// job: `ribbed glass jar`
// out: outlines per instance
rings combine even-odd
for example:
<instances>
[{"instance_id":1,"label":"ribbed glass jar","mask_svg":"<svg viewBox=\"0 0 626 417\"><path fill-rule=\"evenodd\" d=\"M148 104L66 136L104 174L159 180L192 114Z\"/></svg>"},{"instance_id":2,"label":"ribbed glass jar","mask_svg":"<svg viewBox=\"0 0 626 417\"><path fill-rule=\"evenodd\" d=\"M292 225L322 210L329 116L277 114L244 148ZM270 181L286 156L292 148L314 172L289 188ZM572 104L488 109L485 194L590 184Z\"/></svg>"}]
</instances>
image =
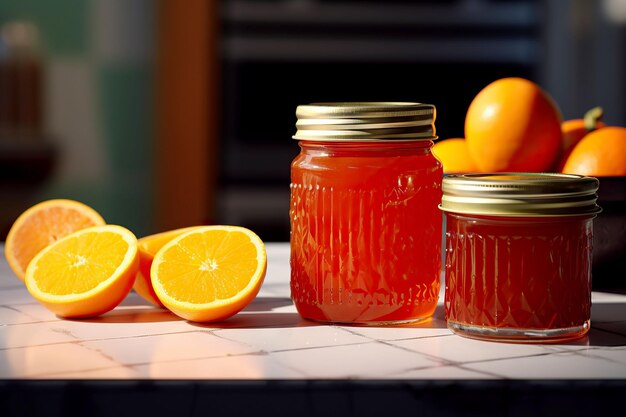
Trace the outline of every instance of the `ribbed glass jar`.
<instances>
[{"instance_id":1,"label":"ribbed glass jar","mask_svg":"<svg viewBox=\"0 0 626 417\"><path fill-rule=\"evenodd\" d=\"M335 133L339 123L354 124L354 119L365 120L368 114L376 113L377 123L370 118L358 128L357 136L370 129L370 137L352 138L350 128L346 128L341 136L334 134L310 136L299 128L297 136L301 151L291 164L291 294L300 316L317 321L376 325L411 322L430 317L436 307L440 285L441 253L441 214L437 207L441 197L442 166L430 152L433 136L434 107L404 103L345 103L330 106L336 117L315 117L316 123L330 119ZM398 130L397 117L423 130L419 134L409 128ZM392 123L394 133L411 137L376 137ZM430 110L425 118L423 109ZM304 120L299 112L299 123Z\"/></svg>"},{"instance_id":2,"label":"ribbed glass jar","mask_svg":"<svg viewBox=\"0 0 626 417\"><path fill-rule=\"evenodd\" d=\"M551 342L582 337L590 328L592 245L592 222L599 209L596 204L598 181L593 178L568 175L516 174L481 174L444 177L442 208L446 213L445 314L450 329L465 336L483 339L519 342Z\"/></svg>"}]
</instances>

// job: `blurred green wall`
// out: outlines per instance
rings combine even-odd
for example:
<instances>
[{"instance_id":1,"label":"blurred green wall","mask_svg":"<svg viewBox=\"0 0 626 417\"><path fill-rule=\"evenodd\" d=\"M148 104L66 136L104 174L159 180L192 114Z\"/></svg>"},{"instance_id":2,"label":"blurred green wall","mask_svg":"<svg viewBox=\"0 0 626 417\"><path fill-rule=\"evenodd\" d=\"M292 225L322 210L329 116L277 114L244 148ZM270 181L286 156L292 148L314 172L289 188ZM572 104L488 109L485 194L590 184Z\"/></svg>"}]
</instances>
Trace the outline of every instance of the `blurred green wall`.
<instances>
[{"instance_id":1,"label":"blurred green wall","mask_svg":"<svg viewBox=\"0 0 626 417\"><path fill-rule=\"evenodd\" d=\"M0 2L0 25L16 20L30 21L38 27L45 61L44 90L44 132L57 147L59 155L53 175L25 204L49 198L67 198L80 200L98 210L108 222L129 227L138 237L151 233L153 226L152 192L153 112L153 25L155 1L147 0L21 0Z\"/></svg>"}]
</instances>

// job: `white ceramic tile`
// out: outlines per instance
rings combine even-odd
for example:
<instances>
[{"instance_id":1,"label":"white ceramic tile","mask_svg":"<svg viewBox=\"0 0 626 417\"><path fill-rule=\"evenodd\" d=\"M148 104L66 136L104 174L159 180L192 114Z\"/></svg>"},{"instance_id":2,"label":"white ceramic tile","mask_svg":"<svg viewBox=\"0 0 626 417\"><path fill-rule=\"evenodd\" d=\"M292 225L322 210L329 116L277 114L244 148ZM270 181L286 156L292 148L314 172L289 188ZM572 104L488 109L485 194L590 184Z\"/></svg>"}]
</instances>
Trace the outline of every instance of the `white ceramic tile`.
<instances>
[{"instance_id":1,"label":"white ceramic tile","mask_svg":"<svg viewBox=\"0 0 626 417\"><path fill-rule=\"evenodd\" d=\"M53 344L76 341L77 339L63 329L47 323L36 323L28 324L23 324L4 326L0 327L0 349L9 349L26 347Z\"/></svg>"},{"instance_id":2,"label":"white ceramic tile","mask_svg":"<svg viewBox=\"0 0 626 417\"><path fill-rule=\"evenodd\" d=\"M585 356L593 358L601 358L611 362L617 367L621 367L625 378L626 376L626 347L622 347L615 348L603 348L591 349L585 352Z\"/></svg>"},{"instance_id":3,"label":"white ceramic tile","mask_svg":"<svg viewBox=\"0 0 626 417\"><path fill-rule=\"evenodd\" d=\"M626 322L620 323L601 323L594 326L593 324L587 338L588 346L595 347L626 346Z\"/></svg>"},{"instance_id":4,"label":"white ceramic tile","mask_svg":"<svg viewBox=\"0 0 626 417\"><path fill-rule=\"evenodd\" d=\"M2 274L0 280L0 290L4 291L10 289L20 289L24 288L24 284L21 282L19 280L8 267L5 262L0 262L1 266L7 266L3 268L0 267L0 274Z\"/></svg>"},{"instance_id":5,"label":"white ceramic tile","mask_svg":"<svg viewBox=\"0 0 626 417\"><path fill-rule=\"evenodd\" d=\"M498 379L498 376L470 370L455 366L438 366L436 367L426 368L410 370L405 372L389 375L390 378L407 379L434 380L446 379L448 380L471 379Z\"/></svg>"},{"instance_id":6,"label":"white ceramic tile","mask_svg":"<svg viewBox=\"0 0 626 417\"><path fill-rule=\"evenodd\" d=\"M105 368L84 370L65 372L51 373L44 375L48 379L79 379L83 380L106 379L108 380L113 379L123 380L124 379L138 379L143 377L138 371L132 368L123 366L118 366L114 367L109 367Z\"/></svg>"},{"instance_id":7,"label":"white ceramic tile","mask_svg":"<svg viewBox=\"0 0 626 417\"><path fill-rule=\"evenodd\" d=\"M466 369L492 373L501 375L507 378L520 379L613 379L617 378L622 379L626 378L626 366L601 358L589 357L573 352L559 353L530 357L482 362L464 365Z\"/></svg>"},{"instance_id":8,"label":"white ceramic tile","mask_svg":"<svg viewBox=\"0 0 626 417\"><path fill-rule=\"evenodd\" d=\"M452 334L452 332L446 328L434 327L435 328L421 327L360 327L356 328L349 328L349 330L353 332L375 340L380 340L384 341L410 339L443 336L447 336Z\"/></svg>"},{"instance_id":9,"label":"white ceramic tile","mask_svg":"<svg viewBox=\"0 0 626 417\"><path fill-rule=\"evenodd\" d=\"M591 319L592 323L609 322L615 322L622 321L626 322L626 301L619 302L615 301L613 302L592 303L591 314Z\"/></svg>"},{"instance_id":10,"label":"white ceramic tile","mask_svg":"<svg viewBox=\"0 0 626 417\"><path fill-rule=\"evenodd\" d=\"M5 260L4 253L4 243L0 243L0 288L13 288L11 287L19 288L19 286L23 286L24 284L20 282L13 272L10 268L8 264Z\"/></svg>"},{"instance_id":11,"label":"white ceramic tile","mask_svg":"<svg viewBox=\"0 0 626 417\"><path fill-rule=\"evenodd\" d=\"M330 346L334 346L369 342L368 338L353 334L340 328L332 326L311 326L309 327L273 328L247 329L227 329L215 331L215 334L230 340L234 340L264 351L275 351Z\"/></svg>"},{"instance_id":12,"label":"white ceramic tile","mask_svg":"<svg viewBox=\"0 0 626 417\"><path fill-rule=\"evenodd\" d=\"M340 346L287 351L273 353L269 355L284 365L301 372L308 378L343 378L383 378L416 368L436 366L440 363L431 358L381 343L377 342L371 342L356 345Z\"/></svg>"},{"instance_id":13,"label":"white ceramic tile","mask_svg":"<svg viewBox=\"0 0 626 417\"><path fill-rule=\"evenodd\" d=\"M281 283L288 283L290 275L289 258L290 260L290 251L289 246L281 243L266 243L267 263L267 270L264 284Z\"/></svg>"},{"instance_id":14,"label":"white ceramic tile","mask_svg":"<svg viewBox=\"0 0 626 417\"><path fill-rule=\"evenodd\" d=\"M126 297L120 304L117 308L122 307L142 307L147 308L147 307L165 310L165 308L157 307L152 304L144 299L138 294L133 290Z\"/></svg>"},{"instance_id":15,"label":"white ceramic tile","mask_svg":"<svg viewBox=\"0 0 626 417\"><path fill-rule=\"evenodd\" d=\"M392 341L387 342L390 344L452 362L461 363L494 359L520 357L545 353L554 351L548 347L543 345L518 344L489 342L470 339L455 335L429 338Z\"/></svg>"},{"instance_id":16,"label":"white ceramic tile","mask_svg":"<svg viewBox=\"0 0 626 417\"><path fill-rule=\"evenodd\" d=\"M359 326L347 327L348 330L354 333L365 336L372 339L379 340L396 340L428 337L450 335L453 333L447 328L445 320L436 313L432 318L426 321L414 324L398 326L370 327Z\"/></svg>"},{"instance_id":17,"label":"white ceramic tile","mask_svg":"<svg viewBox=\"0 0 626 417\"><path fill-rule=\"evenodd\" d=\"M282 282L274 282L276 283L269 282L265 282L260 290L260 294L270 296L279 297L290 298L290 290L289 285Z\"/></svg>"},{"instance_id":18,"label":"white ceramic tile","mask_svg":"<svg viewBox=\"0 0 626 417\"><path fill-rule=\"evenodd\" d=\"M19 324L30 323L40 321L22 312L11 307L5 306L0 306L0 326L12 325Z\"/></svg>"},{"instance_id":19,"label":"white ceramic tile","mask_svg":"<svg viewBox=\"0 0 626 417\"><path fill-rule=\"evenodd\" d=\"M7 305L30 304L38 303L28 292L25 287L12 287L0 289L0 305Z\"/></svg>"},{"instance_id":20,"label":"white ceramic tile","mask_svg":"<svg viewBox=\"0 0 626 417\"><path fill-rule=\"evenodd\" d=\"M80 340L92 340L125 338L136 336L193 331L197 328L166 310L152 308L147 307L118 308L102 316L90 319L78 320L61 320L55 323L53 327L64 331Z\"/></svg>"},{"instance_id":21,"label":"white ceramic tile","mask_svg":"<svg viewBox=\"0 0 626 417\"><path fill-rule=\"evenodd\" d=\"M626 303L626 295L611 293L602 292L594 291L592 294L592 303Z\"/></svg>"},{"instance_id":22,"label":"white ceramic tile","mask_svg":"<svg viewBox=\"0 0 626 417\"><path fill-rule=\"evenodd\" d=\"M605 328L610 328L614 323L604 323L600 324L594 323L586 336L582 338L558 344L550 345L546 345L557 351L581 351L605 347L626 346L626 337L604 329Z\"/></svg>"},{"instance_id":23,"label":"white ceramic tile","mask_svg":"<svg viewBox=\"0 0 626 417\"><path fill-rule=\"evenodd\" d=\"M168 379L255 379L285 379L302 378L301 374L278 363L266 355L243 355L227 357L169 362L160 362L132 367L144 378Z\"/></svg>"},{"instance_id":24,"label":"white ceramic tile","mask_svg":"<svg viewBox=\"0 0 626 417\"><path fill-rule=\"evenodd\" d=\"M82 345L113 359L121 364L144 364L198 358L223 357L230 355L238 355L255 352L256 349L241 343L224 339L204 331L192 332L128 338L124 339L102 340L87 342L83 342Z\"/></svg>"},{"instance_id":25,"label":"white ceramic tile","mask_svg":"<svg viewBox=\"0 0 626 417\"><path fill-rule=\"evenodd\" d=\"M287 244L268 243L266 247L268 251L268 275L258 297L243 311L223 322L202 324L188 322L162 309L154 308L132 292L118 308L100 317L87 320L63 320L48 311L34 300L0 257L0 378L121 379L154 378L250 379L319 378L485 379L494 377L513 378L626 378L626 296L604 293L593 293L592 328L586 339L555 345L529 345L483 342L452 335L445 325L441 304L430 322L393 327L328 326L301 319L289 297L289 248Z\"/></svg>"},{"instance_id":26,"label":"white ceramic tile","mask_svg":"<svg viewBox=\"0 0 626 417\"><path fill-rule=\"evenodd\" d=\"M276 266L276 268L287 266L289 266L290 254L290 249L289 245L283 242L267 242L265 244L267 255L268 263L271 266Z\"/></svg>"},{"instance_id":27,"label":"white ceramic tile","mask_svg":"<svg viewBox=\"0 0 626 417\"><path fill-rule=\"evenodd\" d=\"M196 324L197 326L212 329L239 328L253 329L256 328L282 328L304 326L310 326L314 323L302 319L295 311L285 311L255 312L243 311L222 322L216 323Z\"/></svg>"},{"instance_id":28,"label":"white ceramic tile","mask_svg":"<svg viewBox=\"0 0 626 417\"><path fill-rule=\"evenodd\" d=\"M73 343L66 343L44 346L33 346L25 348L4 350L0 356L0 379L39 377L43 378L63 372L76 372L91 369L100 369L118 366L115 362L96 352Z\"/></svg>"},{"instance_id":29,"label":"white ceramic tile","mask_svg":"<svg viewBox=\"0 0 626 417\"><path fill-rule=\"evenodd\" d=\"M19 304L10 307L22 313L32 319L33 322L47 322L63 320L57 316L42 305L38 303L32 304Z\"/></svg>"},{"instance_id":30,"label":"white ceramic tile","mask_svg":"<svg viewBox=\"0 0 626 417\"><path fill-rule=\"evenodd\" d=\"M296 312L295 308L290 298L286 297L278 297L260 293L247 307L241 310L245 312L268 312L272 311L291 312Z\"/></svg>"},{"instance_id":31,"label":"white ceramic tile","mask_svg":"<svg viewBox=\"0 0 626 417\"><path fill-rule=\"evenodd\" d=\"M287 305L280 307L276 307L271 311L278 313L298 314L296 309L294 305L292 303L291 305ZM314 322L309 322L313 324L319 324ZM305 321L309 321L307 320L302 320Z\"/></svg>"}]
</instances>

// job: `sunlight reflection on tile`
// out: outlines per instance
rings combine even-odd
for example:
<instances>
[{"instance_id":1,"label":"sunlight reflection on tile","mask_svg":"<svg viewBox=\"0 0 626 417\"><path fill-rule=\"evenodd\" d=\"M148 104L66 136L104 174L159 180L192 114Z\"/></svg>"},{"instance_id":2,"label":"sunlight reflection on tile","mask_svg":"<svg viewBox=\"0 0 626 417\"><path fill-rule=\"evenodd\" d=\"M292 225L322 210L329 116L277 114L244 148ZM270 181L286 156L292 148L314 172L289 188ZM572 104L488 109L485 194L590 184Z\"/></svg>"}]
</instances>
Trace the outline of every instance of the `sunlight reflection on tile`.
<instances>
[{"instance_id":1,"label":"sunlight reflection on tile","mask_svg":"<svg viewBox=\"0 0 626 417\"><path fill-rule=\"evenodd\" d=\"M190 379L283 379L300 378L304 375L277 363L266 356L256 355L243 355L220 358L170 362L161 362L133 367L142 377L162 379L177 379L181 374Z\"/></svg>"},{"instance_id":2,"label":"sunlight reflection on tile","mask_svg":"<svg viewBox=\"0 0 626 417\"><path fill-rule=\"evenodd\" d=\"M101 340L81 343L86 347L103 354L122 364L141 364L197 358L222 357L251 353L258 350L244 344L219 338L207 332L193 331L193 332L147 336L135 338L131 343L125 343L125 340Z\"/></svg>"},{"instance_id":3,"label":"sunlight reflection on tile","mask_svg":"<svg viewBox=\"0 0 626 417\"><path fill-rule=\"evenodd\" d=\"M277 352L269 355L281 363L293 369L303 372L307 377L322 378L383 378L419 367L429 367L441 365L438 361L419 354L410 352L390 346L375 342L370 342L362 344Z\"/></svg>"},{"instance_id":4,"label":"sunlight reflection on tile","mask_svg":"<svg viewBox=\"0 0 626 417\"><path fill-rule=\"evenodd\" d=\"M5 350L0 356L0 376L5 377L9 375L13 378L44 377L48 378L48 374L56 374L60 372L77 372L85 370L119 366L114 361L98 353L73 343L66 343L44 346L35 346L17 349Z\"/></svg>"},{"instance_id":5,"label":"sunlight reflection on tile","mask_svg":"<svg viewBox=\"0 0 626 417\"><path fill-rule=\"evenodd\" d=\"M28 323L24 324L11 326L0 326L0 346L5 349L43 345L74 341L77 339L68 332L62 329L46 323Z\"/></svg>"},{"instance_id":6,"label":"sunlight reflection on tile","mask_svg":"<svg viewBox=\"0 0 626 417\"><path fill-rule=\"evenodd\" d=\"M309 327L273 328L251 329L226 329L215 331L216 335L243 343L265 351L272 351L298 349L314 347L335 346L348 344L365 343L371 341L364 337L352 334L334 326L313 326Z\"/></svg>"},{"instance_id":7,"label":"sunlight reflection on tile","mask_svg":"<svg viewBox=\"0 0 626 417\"><path fill-rule=\"evenodd\" d=\"M557 378L626 378L626 295L593 293L592 327L587 337L574 341L546 345L485 342L459 337L448 330L443 315L443 294L432 320L410 325L376 327L328 325L306 320L299 316L290 298L288 245L269 243L268 248L268 274L259 294L247 307L234 316L218 323L195 323L184 320L165 309L154 307L133 292L117 308L99 317L80 320L60 319L32 298L22 283L14 277L0 256L0 361L0 379L25 378L56 379L141 379L152 378L175 379L424 379Z\"/></svg>"}]
</instances>

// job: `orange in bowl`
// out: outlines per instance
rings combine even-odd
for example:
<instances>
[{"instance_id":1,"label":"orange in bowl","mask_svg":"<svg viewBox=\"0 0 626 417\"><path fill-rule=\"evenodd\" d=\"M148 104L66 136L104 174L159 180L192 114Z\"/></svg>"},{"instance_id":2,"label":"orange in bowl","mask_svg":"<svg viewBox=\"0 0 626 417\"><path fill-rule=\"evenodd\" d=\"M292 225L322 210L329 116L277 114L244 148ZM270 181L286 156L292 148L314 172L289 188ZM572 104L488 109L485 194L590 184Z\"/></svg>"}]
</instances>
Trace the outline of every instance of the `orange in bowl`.
<instances>
[{"instance_id":1,"label":"orange in bowl","mask_svg":"<svg viewBox=\"0 0 626 417\"><path fill-rule=\"evenodd\" d=\"M562 130L562 152L570 152L576 144L582 140L584 136L593 131L606 126L600 119L603 117L603 109L600 107L596 107L586 112L583 119L574 119L563 121L561 126Z\"/></svg>"},{"instance_id":2,"label":"orange in bowl","mask_svg":"<svg viewBox=\"0 0 626 417\"><path fill-rule=\"evenodd\" d=\"M267 260L264 244L255 233L245 228L233 226L203 226L181 235L166 243L157 253L153 261L150 274L154 291L161 302L174 313L190 321L205 322L221 321L235 314L249 304L257 295L265 276Z\"/></svg>"},{"instance_id":3,"label":"orange in bowl","mask_svg":"<svg viewBox=\"0 0 626 417\"><path fill-rule=\"evenodd\" d=\"M606 126L600 119L603 115L603 109L600 107L595 107L586 112L583 119L573 119L564 121L561 126L562 130L562 146L560 160L556 170L560 172L563 170L564 165L575 146L588 134L591 132Z\"/></svg>"},{"instance_id":4,"label":"orange in bowl","mask_svg":"<svg viewBox=\"0 0 626 417\"><path fill-rule=\"evenodd\" d=\"M552 98L533 82L522 78L502 78L490 84L480 91L469 106L465 122L465 136L470 153L480 171L489 172L502 171L535 172L549 171L555 163L561 149L561 119L560 112Z\"/></svg>"},{"instance_id":5,"label":"orange in bowl","mask_svg":"<svg viewBox=\"0 0 626 417\"><path fill-rule=\"evenodd\" d=\"M566 173L593 176L626 176L626 128L609 126L592 132L588 134L576 145L567 159L561 172Z\"/></svg>"},{"instance_id":6,"label":"orange in bowl","mask_svg":"<svg viewBox=\"0 0 626 417\"><path fill-rule=\"evenodd\" d=\"M20 279L24 281L25 272L29 263L38 252L52 243L74 232L88 227L104 225L105 221L94 209L80 202L64 199L55 199L42 202L33 206L20 215L13 224L6 238L5 251L6 260L13 271Z\"/></svg>"},{"instance_id":7,"label":"orange in bowl","mask_svg":"<svg viewBox=\"0 0 626 417\"><path fill-rule=\"evenodd\" d=\"M465 139L461 138L452 138L437 142L432 148L432 152L443 165L443 169L444 173L465 173L474 172L478 170L477 166L470 154Z\"/></svg>"},{"instance_id":8,"label":"orange in bowl","mask_svg":"<svg viewBox=\"0 0 626 417\"><path fill-rule=\"evenodd\" d=\"M81 318L97 316L113 309L124 299L131 289L139 264L137 241L132 232L120 226L104 225L80 230L61 239L46 247L35 256L29 264L25 276L25 283L30 294L51 311L62 317L71 318Z\"/></svg>"}]
</instances>

